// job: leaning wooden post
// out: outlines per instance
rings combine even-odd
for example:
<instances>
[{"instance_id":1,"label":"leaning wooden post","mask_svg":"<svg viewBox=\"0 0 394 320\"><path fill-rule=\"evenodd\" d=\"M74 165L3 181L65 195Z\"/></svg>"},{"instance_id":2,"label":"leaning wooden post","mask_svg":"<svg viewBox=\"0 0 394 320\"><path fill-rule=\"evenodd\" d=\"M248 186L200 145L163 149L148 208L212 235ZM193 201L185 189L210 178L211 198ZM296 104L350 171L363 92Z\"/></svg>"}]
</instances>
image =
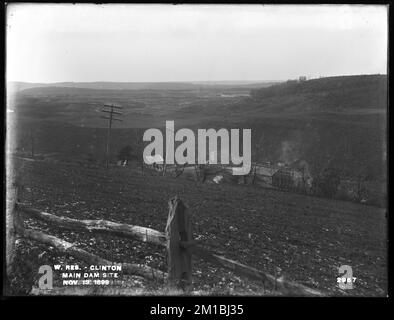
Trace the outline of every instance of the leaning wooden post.
<instances>
[{"instance_id":1,"label":"leaning wooden post","mask_svg":"<svg viewBox=\"0 0 394 320\"><path fill-rule=\"evenodd\" d=\"M188 242L193 240L191 219L186 207L180 199L177 196L169 200L169 213L166 227L168 258L168 281L170 286L187 290L191 289L192 279L191 253L187 249L180 247L180 242Z\"/></svg>"}]
</instances>

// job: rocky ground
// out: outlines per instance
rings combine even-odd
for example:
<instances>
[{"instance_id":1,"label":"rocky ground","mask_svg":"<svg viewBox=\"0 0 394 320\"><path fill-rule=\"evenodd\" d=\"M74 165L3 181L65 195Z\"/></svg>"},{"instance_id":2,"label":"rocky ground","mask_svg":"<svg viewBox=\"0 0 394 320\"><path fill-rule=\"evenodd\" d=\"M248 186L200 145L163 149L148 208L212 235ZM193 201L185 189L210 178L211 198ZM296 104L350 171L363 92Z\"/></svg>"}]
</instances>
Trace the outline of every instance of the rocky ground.
<instances>
[{"instance_id":1,"label":"rocky ground","mask_svg":"<svg viewBox=\"0 0 394 320\"><path fill-rule=\"evenodd\" d=\"M18 176L25 188L20 195L21 201L33 207L56 215L79 219L101 219L142 226L164 231L168 212L168 200L175 195L179 196L188 207L193 219L194 237L216 253L271 274L282 275L289 279L321 291L328 295L383 296L387 295L387 222L384 209L353 203L294 194L247 185L215 184L203 184L182 178L165 177L147 172L143 177L137 169L127 167L105 168L88 168L68 164L17 160ZM61 231L31 220L26 220L26 226L39 229L73 243L86 250L113 261L140 263L162 270L166 270L166 253L163 247L107 236L94 236L79 232ZM197 294L239 294L254 295L267 294L261 283L251 281L198 259L193 261L193 292ZM54 249L21 239L18 243L17 272L11 283L13 294L27 294L37 282L39 266L43 264L83 263L72 258L60 255ZM161 286L137 277L128 277L127 285L134 294L167 292ZM351 266L356 280L354 289L343 291L337 286L338 269L342 264ZM60 280L55 276L55 282Z\"/></svg>"}]
</instances>

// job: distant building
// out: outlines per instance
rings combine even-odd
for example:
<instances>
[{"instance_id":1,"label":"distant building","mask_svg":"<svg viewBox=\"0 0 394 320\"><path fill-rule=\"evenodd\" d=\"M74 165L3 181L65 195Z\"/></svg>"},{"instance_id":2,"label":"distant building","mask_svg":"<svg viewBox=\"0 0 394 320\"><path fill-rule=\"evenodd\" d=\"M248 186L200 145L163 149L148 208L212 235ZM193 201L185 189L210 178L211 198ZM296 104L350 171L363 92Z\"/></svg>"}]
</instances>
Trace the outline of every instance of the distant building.
<instances>
[{"instance_id":1,"label":"distant building","mask_svg":"<svg viewBox=\"0 0 394 320\"><path fill-rule=\"evenodd\" d=\"M281 189L289 190L294 188L294 183L291 171L286 169L279 169L272 177L272 185Z\"/></svg>"},{"instance_id":2,"label":"distant building","mask_svg":"<svg viewBox=\"0 0 394 320\"><path fill-rule=\"evenodd\" d=\"M260 164L256 164L255 167L255 171L256 175L258 175L260 179L267 183L272 184L273 184L272 176L280 169L269 166L262 165Z\"/></svg>"},{"instance_id":3,"label":"distant building","mask_svg":"<svg viewBox=\"0 0 394 320\"><path fill-rule=\"evenodd\" d=\"M299 82L302 82L307 81L307 77L305 76L300 76L299 78Z\"/></svg>"},{"instance_id":4,"label":"distant building","mask_svg":"<svg viewBox=\"0 0 394 320\"><path fill-rule=\"evenodd\" d=\"M158 154L155 154L155 156L146 156L146 158L145 163L149 165L156 164L163 164L164 162L164 160L162 156Z\"/></svg>"}]
</instances>

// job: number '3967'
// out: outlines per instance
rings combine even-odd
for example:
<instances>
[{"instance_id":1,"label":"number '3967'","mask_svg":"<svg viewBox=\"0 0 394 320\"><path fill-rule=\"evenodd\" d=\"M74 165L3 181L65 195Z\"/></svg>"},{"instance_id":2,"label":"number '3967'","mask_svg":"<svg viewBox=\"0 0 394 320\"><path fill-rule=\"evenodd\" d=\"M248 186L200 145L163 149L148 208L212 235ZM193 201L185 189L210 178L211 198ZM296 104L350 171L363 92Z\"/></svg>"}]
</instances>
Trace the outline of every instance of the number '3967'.
<instances>
[{"instance_id":1,"label":"number '3967'","mask_svg":"<svg viewBox=\"0 0 394 320\"><path fill-rule=\"evenodd\" d=\"M343 276L337 277L337 282L341 290L342 289L353 289L353 284L355 283L356 279L356 277L353 277L353 271L351 266L345 265L343 265L339 267L339 274L343 274L341 275Z\"/></svg>"}]
</instances>

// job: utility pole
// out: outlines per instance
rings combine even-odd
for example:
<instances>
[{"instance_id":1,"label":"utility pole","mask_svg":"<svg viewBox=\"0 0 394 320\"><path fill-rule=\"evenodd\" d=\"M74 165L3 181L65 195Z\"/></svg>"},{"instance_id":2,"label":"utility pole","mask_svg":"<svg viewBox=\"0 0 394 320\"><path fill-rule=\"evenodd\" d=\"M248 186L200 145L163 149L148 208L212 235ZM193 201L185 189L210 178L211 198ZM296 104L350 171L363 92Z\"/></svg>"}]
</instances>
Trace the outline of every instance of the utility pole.
<instances>
[{"instance_id":1,"label":"utility pole","mask_svg":"<svg viewBox=\"0 0 394 320\"><path fill-rule=\"evenodd\" d=\"M109 120L108 125L107 137L106 146L106 168L110 167L109 166L110 148L110 142L112 125L112 121L123 121L120 119L118 119L113 116L116 115L121 115L123 114L117 111L114 111L114 109L122 109L122 107L120 106L116 106L112 104L104 104L104 109L100 112L104 112L109 114L109 116L101 116L101 118Z\"/></svg>"}]
</instances>

